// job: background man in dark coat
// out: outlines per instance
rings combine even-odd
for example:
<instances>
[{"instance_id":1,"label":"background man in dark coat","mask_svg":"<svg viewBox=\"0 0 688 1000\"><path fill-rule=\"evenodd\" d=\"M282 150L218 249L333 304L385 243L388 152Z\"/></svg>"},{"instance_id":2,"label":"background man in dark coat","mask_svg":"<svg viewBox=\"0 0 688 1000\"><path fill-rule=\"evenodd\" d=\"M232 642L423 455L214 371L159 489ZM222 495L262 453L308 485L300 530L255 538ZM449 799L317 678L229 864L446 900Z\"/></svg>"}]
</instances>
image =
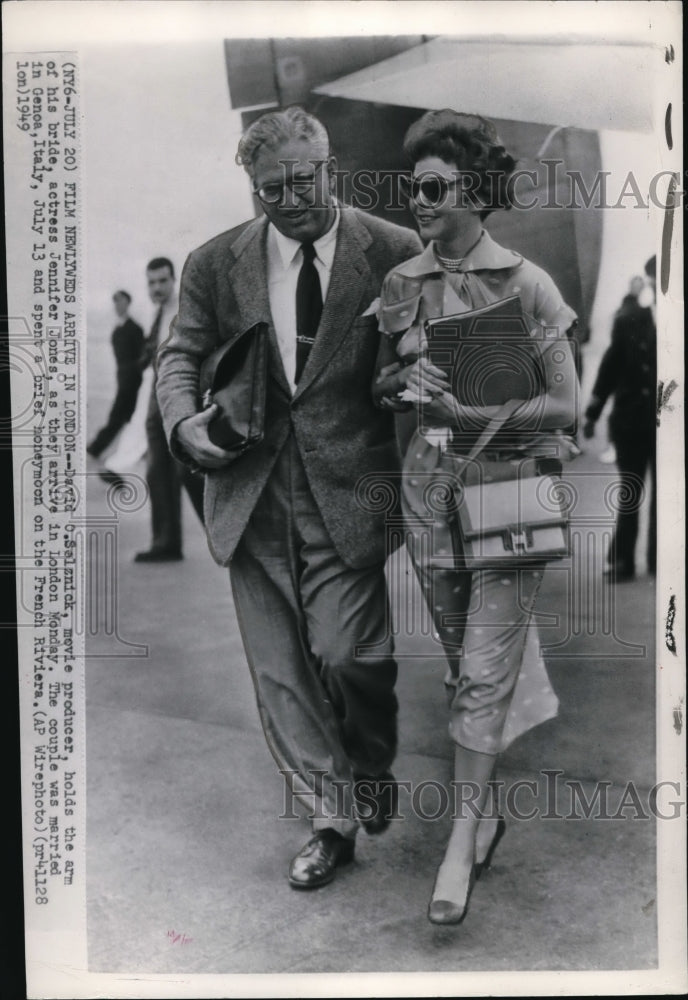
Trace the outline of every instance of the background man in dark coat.
<instances>
[{"instance_id":1,"label":"background man in dark coat","mask_svg":"<svg viewBox=\"0 0 688 1000\"><path fill-rule=\"evenodd\" d=\"M135 562L161 563L182 560L182 522L181 493L183 484L201 522L203 521L203 486L201 478L173 457L169 450L153 384L146 418L147 460L146 474L151 510L152 539L150 548L136 554ZM176 311L177 303L174 266L166 256L151 259L145 270L150 299L158 308L149 334L146 338L140 362L142 369L149 364L154 364L159 344L165 337Z\"/></svg>"},{"instance_id":2,"label":"background man in dark coat","mask_svg":"<svg viewBox=\"0 0 688 1000\"><path fill-rule=\"evenodd\" d=\"M127 291L119 290L112 295L115 311L120 320L112 333L111 342L116 364L116 394L105 425L97 433L86 449L92 457L97 457L110 445L124 425L130 420L135 408L138 392L142 379L140 360L144 342L144 334L142 328L127 315L132 298Z\"/></svg>"},{"instance_id":3,"label":"background man in dark coat","mask_svg":"<svg viewBox=\"0 0 688 1000\"><path fill-rule=\"evenodd\" d=\"M206 470L205 516L211 550L218 563L229 564L234 597L267 741L292 790L310 808L315 835L290 864L289 881L296 888L313 888L331 881L337 866L352 859L358 823L377 833L387 824L378 810L366 811L359 784L356 799L352 783L369 779L374 803L392 790L391 765L396 747L396 667L389 628L384 566L387 554L383 514L364 509L356 497L356 483L368 473L383 476L398 467L393 417L373 407L371 385L380 336L372 304L390 267L418 253L421 241L411 232L337 203L334 194L336 165L323 124L297 107L264 115L247 130L238 150L265 215L219 236L191 254L182 275L178 316L159 355L158 398L173 452ZM214 410L197 413L199 368L205 357L261 320L269 327L269 369L264 440L229 465L227 454L209 442L207 427Z\"/></svg>"},{"instance_id":4,"label":"background man in dark coat","mask_svg":"<svg viewBox=\"0 0 688 1000\"><path fill-rule=\"evenodd\" d=\"M654 307L642 307L634 295L629 294L624 299L614 319L610 345L603 356L585 415L584 436L592 437L596 423L609 397L613 395L613 405L609 425L621 479L621 485L614 537L608 556L609 566L607 574L613 582L631 579L635 576L635 552L639 522L639 512L646 472L650 469L651 483L647 559L648 572L654 575L656 568L656 332ZM653 257L644 266L654 296L657 258Z\"/></svg>"}]
</instances>

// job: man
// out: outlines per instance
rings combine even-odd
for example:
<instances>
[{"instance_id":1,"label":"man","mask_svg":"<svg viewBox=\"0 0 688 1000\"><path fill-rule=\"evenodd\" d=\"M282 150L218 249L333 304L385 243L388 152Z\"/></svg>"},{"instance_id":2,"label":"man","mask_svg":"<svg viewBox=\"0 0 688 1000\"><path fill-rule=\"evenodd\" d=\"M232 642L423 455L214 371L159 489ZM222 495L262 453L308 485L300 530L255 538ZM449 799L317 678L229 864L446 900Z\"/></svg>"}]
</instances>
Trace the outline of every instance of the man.
<instances>
[{"instance_id":1,"label":"man","mask_svg":"<svg viewBox=\"0 0 688 1000\"><path fill-rule=\"evenodd\" d=\"M595 425L609 397L613 395L614 399L609 426L621 480L620 498L613 541L608 554L609 566L606 573L612 583L634 579L635 573L635 557L642 486L649 466L651 477L651 497L648 534L647 567L649 574L656 572L656 331L654 308L656 261L654 256L644 266L653 297L653 306L643 307L633 294L627 295L615 316L610 345L602 358L590 401L585 414L584 435L588 439L594 435Z\"/></svg>"},{"instance_id":2,"label":"man","mask_svg":"<svg viewBox=\"0 0 688 1000\"><path fill-rule=\"evenodd\" d=\"M96 458L110 445L124 425L130 420L135 409L138 391L142 380L140 360L144 342L144 334L142 328L127 315L131 301L131 295L122 289L114 293L112 297L118 322L112 334L111 342L116 364L116 394L105 425L101 428L87 447L87 453Z\"/></svg>"},{"instance_id":3,"label":"man","mask_svg":"<svg viewBox=\"0 0 688 1000\"><path fill-rule=\"evenodd\" d=\"M376 317L370 307L389 268L420 251L416 234L337 203L334 194L336 165L323 124L298 107L266 114L250 126L240 143L238 159L248 172L265 215L221 235L191 254L183 272L178 316L160 353L158 396L172 449L206 470L206 524L214 559L229 566L236 607L266 739L292 790L312 809L314 836L290 864L289 881L294 888L312 889L332 880L337 866L352 859L358 823L377 833L387 825L395 788L390 769L396 746L396 667L389 630L384 565L387 556L383 515L364 511L354 495L357 481L367 473L383 476L399 464L392 415L373 408L371 387L379 340ZM198 373L204 357L261 321L268 323L270 351L264 440L228 466L228 455L210 443L207 428L215 410L197 413Z\"/></svg>"},{"instance_id":4,"label":"man","mask_svg":"<svg viewBox=\"0 0 688 1000\"><path fill-rule=\"evenodd\" d=\"M627 310L638 305L639 298L646 288L645 281L643 277L639 275L634 275L629 282L629 291L623 298L620 306L620 310ZM610 443L608 448L603 451L598 457L599 461L605 464L614 464L616 461L616 452L613 443L611 443L611 428L609 434Z\"/></svg>"},{"instance_id":5,"label":"man","mask_svg":"<svg viewBox=\"0 0 688 1000\"><path fill-rule=\"evenodd\" d=\"M153 384L146 421L147 451L147 467L146 474L151 507L152 541L150 549L136 554L135 561L149 563L177 561L182 559L181 487L183 482L199 518L203 521L203 483L201 477L192 473L188 467L176 461L169 451ZM166 256L150 260L146 270L148 288L151 301L158 307L150 333L146 341L141 363L144 368L154 361L159 343L166 335L177 309L174 266Z\"/></svg>"}]
</instances>

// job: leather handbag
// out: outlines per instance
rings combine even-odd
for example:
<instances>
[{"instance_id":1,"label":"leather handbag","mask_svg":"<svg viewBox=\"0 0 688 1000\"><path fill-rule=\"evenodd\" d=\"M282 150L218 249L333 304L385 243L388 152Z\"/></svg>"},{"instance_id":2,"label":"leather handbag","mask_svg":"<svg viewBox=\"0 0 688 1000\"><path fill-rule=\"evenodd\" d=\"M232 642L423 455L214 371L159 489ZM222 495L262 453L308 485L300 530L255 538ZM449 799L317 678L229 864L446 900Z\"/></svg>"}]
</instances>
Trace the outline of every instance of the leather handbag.
<instances>
[{"instance_id":1,"label":"leather handbag","mask_svg":"<svg viewBox=\"0 0 688 1000\"><path fill-rule=\"evenodd\" d=\"M263 439L267 380L268 338L267 324L260 322L245 331L237 338L221 346L203 362L200 372L200 386L203 409L215 403L220 410L208 425L208 434L212 443L238 457Z\"/></svg>"},{"instance_id":2,"label":"leather handbag","mask_svg":"<svg viewBox=\"0 0 688 1000\"><path fill-rule=\"evenodd\" d=\"M513 477L489 482L489 461L483 464L475 461L503 424L519 405L519 401L513 400L504 405L485 429L469 454L462 462L460 492L456 499L456 524L461 536L461 558L465 567L475 569L512 568L564 558L570 554L569 520L561 477L553 473L532 475L534 464L530 459L513 465Z\"/></svg>"}]
</instances>

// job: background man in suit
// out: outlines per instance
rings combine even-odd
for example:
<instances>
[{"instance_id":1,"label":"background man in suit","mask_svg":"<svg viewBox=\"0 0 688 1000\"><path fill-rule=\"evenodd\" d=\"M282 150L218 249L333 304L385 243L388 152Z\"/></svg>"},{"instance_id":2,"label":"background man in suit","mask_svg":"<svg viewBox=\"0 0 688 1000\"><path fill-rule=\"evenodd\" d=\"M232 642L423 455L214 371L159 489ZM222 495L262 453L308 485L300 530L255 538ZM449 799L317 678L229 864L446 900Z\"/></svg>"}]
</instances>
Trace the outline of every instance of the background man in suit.
<instances>
[{"instance_id":1,"label":"background man in suit","mask_svg":"<svg viewBox=\"0 0 688 1000\"><path fill-rule=\"evenodd\" d=\"M372 405L371 387L379 340L376 315L369 309L389 268L417 253L421 244L416 234L337 203L334 195L336 166L324 125L298 107L266 114L248 128L238 149L265 215L217 237L190 255L182 277L179 314L160 353L158 395L172 449L206 469L206 524L213 556L229 566L235 601L267 742L292 789L310 808L315 835L291 862L288 879L294 888L315 888L332 880L337 866L352 859L358 824L375 833L386 827L394 786L390 768L396 749L396 667L389 628L384 568L386 549L383 515L364 511L355 495L357 481L368 472L383 476L399 465L392 417ZM196 413L200 362L221 344L232 340L261 320L268 324L270 349L264 440L228 466L228 455L210 443L207 430L214 409Z\"/></svg>"},{"instance_id":2,"label":"background man in suit","mask_svg":"<svg viewBox=\"0 0 688 1000\"><path fill-rule=\"evenodd\" d=\"M176 460L169 451L153 383L146 422L147 450L147 465L146 474L151 507L152 541L150 549L136 554L135 562L168 562L182 559L181 486L185 486L197 514L203 523L203 480L186 466ZM158 307L150 333L146 339L141 364L143 368L154 362L160 340L164 339L177 309L174 267L167 257L159 257L149 261L146 272L149 294L152 302Z\"/></svg>"},{"instance_id":3,"label":"background man in suit","mask_svg":"<svg viewBox=\"0 0 688 1000\"><path fill-rule=\"evenodd\" d=\"M596 423L609 397L613 394L614 400L609 422L610 436L614 444L621 483L620 497L613 542L608 555L609 567L606 573L612 582L628 580L635 576L635 552L639 523L639 509L642 496L642 485L649 467L651 478L651 497L648 531L647 566L650 575L656 572L656 327L653 306L641 307L636 295L629 294L624 299L614 319L610 345L602 358L585 416L584 435L587 439L593 436ZM656 257L652 256L644 266L654 298L656 274Z\"/></svg>"},{"instance_id":4,"label":"background man in suit","mask_svg":"<svg viewBox=\"0 0 688 1000\"><path fill-rule=\"evenodd\" d=\"M108 447L125 424L130 420L135 408L138 392L142 379L140 360L144 342L144 334L142 328L127 315L132 298L127 291L119 290L112 296L115 310L119 321L112 334L111 342L116 364L116 394L105 425L100 429L86 449L92 457L97 457Z\"/></svg>"}]
</instances>

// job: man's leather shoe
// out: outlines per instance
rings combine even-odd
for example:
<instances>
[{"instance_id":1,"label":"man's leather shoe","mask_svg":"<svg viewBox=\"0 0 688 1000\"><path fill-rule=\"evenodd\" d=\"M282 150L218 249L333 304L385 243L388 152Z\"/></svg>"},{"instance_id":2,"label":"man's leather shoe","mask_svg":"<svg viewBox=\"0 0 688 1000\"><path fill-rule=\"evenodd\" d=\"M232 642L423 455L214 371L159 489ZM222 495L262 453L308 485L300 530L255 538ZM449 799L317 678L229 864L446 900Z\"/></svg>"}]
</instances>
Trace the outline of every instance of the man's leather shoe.
<instances>
[{"instance_id":1,"label":"man's leather shoe","mask_svg":"<svg viewBox=\"0 0 688 1000\"><path fill-rule=\"evenodd\" d=\"M134 558L134 562L144 563L181 561L183 558L182 552L176 549L160 548L155 548L137 553Z\"/></svg>"},{"instance_id":2,"label":"man's leather shoe","mask_svg":"<svg viewBox=\"0 0 688 1000\"><path fill-rule=\"evenodd\" d=\"M334 879L337 867L352 861L354 856L355 840L345 838L332 829L328 828L317 832L294 858L290 866L288 879L292 888L309 890L328 884Z\"/></svg>"},{"instance_id":3,"label":"man's leather shoe","mask_svg":"<svg viewBox=\"0 0 688 1000\"><path fill-rule=\"evenodd\" d=\"M98 472L99 478L106 483L119 489L127 489L127 483L125 479L117 473L107 469L105 469Z\"/></svg>"},{"instance_id":4,"label":"man's leather shoe","mask_svg":"<svg viewBox=\"0 0 688 1000\"><path fill-rule=\"evenodd\" d=\"M635 568L621 563L613 563L604 570L604 576L607 581L613 583L625 582L635 579Z\"/></svg>"},{"instance_id":5,"label":"man's leather shoe","mask_svg":"<svg viewBox=\"0 0 688 1000\"><path fill-rule=\"evenodd\" d=\"M383 832L389 825L396 812L398 801L398 786L392 773L388 771L377 777L366 777L359 775L355 777L354 794L357 815L363 827L369 835L376 835Z\"/></svg>"}]
</instances>

